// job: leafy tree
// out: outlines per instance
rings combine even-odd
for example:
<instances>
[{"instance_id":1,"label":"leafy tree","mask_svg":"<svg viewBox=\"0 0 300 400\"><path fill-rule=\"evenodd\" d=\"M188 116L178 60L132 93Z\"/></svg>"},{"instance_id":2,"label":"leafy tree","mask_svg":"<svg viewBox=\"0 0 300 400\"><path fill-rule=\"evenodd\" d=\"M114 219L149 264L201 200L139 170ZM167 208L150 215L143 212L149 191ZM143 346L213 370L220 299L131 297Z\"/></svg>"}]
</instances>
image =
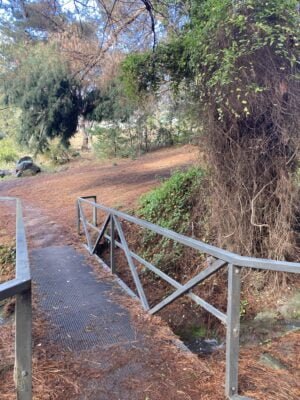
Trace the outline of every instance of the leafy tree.
<instances>
[{"instance_id":1,"label":"leafy tree","mask_svg":"<svg viewBox=\"0 0 300 400\"><path fill-rule=\"evenodd\" d=\"M27 55L23 49L17 58L16 66L12 74L6 75L6 87L10 102L15 104L22 110L21 125L18 137L20 142L31 147L37 152L41 152L47 149L49 141L56 137L60 138L62 144L67 146L71 137L75 133L77 126L79 111L80 111L78 97L79 87L75 80L69 75L67 65L54 47L44 44L39 44L32 47L27 48L28 53Z\"/></svg>"},{"instance_id":2,"label":"leafy tree","mask_svg":"<svg viewBox=\"0 0 300 400\"><path fill-rule=\"evenodd\" d=\"M121 125L128 123L134 109L133 105L125 94L121 83L118 78L116 78L109 82L107 86L101 90L97 89L89 93L86 98L87 110L85 118L102 123L103 122L107 125L101 127L97 126L92 130L92 134L97 137L97 142L95 146L97 153L101 156L107 157L128 156L132 149L132 144L124 133L124 129Z\"/></svg>"},{"instance_id":3,"label":"leafy tree","mask_svg":"<svg viewBox=\"0 0 300 400\"><path fill-rule=\"evenodd\" d=\"M124 89L122 84L117 77L108 83L107 87L100 89L95 90L89 93L86 98L86 103L89 104L89 112L86 113L86 117L94 120L100 122L104 120L114 122L126 122L132 114L134 109L134 105L132 101L131 102L124 91Z\"/></svg>"}]
</instances>

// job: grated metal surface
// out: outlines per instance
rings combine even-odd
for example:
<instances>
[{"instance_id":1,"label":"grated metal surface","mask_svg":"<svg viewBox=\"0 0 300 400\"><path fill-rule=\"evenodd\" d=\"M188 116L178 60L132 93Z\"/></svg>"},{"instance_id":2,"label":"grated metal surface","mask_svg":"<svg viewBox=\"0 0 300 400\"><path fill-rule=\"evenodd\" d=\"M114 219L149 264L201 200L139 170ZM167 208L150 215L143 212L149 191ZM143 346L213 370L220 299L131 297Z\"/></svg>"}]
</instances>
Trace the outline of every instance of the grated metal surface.
<instances>
[{"instance_id":1,"label":"grated metal surface","mask_svg":"<svg viewBox=\"0 0 300 400\"><path fill-rule=\"evenodd\" d=\"M137 340L137 335L130 323L130 317L127 311L122 308L112 300L110 294L118 290L113 284L105 282L98 282L92 272L91 268L87 266L82 255L69 246L54 246L32 250L31 255L31 261L33 281L36 283L39 301L41 308L47 315L49 321L56 327L50 334L53 341L70 350L86 350L98 346L106 347L111 345L120 344L127 345Z\"/></svg>"}]
</instances>

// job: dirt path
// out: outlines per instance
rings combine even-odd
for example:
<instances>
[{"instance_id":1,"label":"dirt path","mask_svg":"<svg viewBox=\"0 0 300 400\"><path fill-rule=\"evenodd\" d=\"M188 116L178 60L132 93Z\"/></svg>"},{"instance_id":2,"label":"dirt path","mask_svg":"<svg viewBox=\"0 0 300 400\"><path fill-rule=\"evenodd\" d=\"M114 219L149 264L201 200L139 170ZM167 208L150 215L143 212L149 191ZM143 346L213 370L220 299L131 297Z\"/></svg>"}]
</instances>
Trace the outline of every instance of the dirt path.
<instances>
[{"instance_id":1,"label":"dirt path","mask_svg":"<svg viewBox=\"0 0 300 400\"><path fill-rule=\"evenodd\" d=\"M64 228L62 234L75 234L75 201L78 196L97 195L98 202L114 207L129 209L134 207L139 197L159 183L159 179L170 176L171 171L186 167L195 163L198 157L198 150L190 145L179 148L175 148L157 151L135 160L124 160L113 162L105 162L89 161L71 164L63 171L53 174L44 173L36 177L17 179L0 183L0 196L17 196L21 198L24 204L42 210L43 214L48 216Z\"/></svg>"}]
</instances>

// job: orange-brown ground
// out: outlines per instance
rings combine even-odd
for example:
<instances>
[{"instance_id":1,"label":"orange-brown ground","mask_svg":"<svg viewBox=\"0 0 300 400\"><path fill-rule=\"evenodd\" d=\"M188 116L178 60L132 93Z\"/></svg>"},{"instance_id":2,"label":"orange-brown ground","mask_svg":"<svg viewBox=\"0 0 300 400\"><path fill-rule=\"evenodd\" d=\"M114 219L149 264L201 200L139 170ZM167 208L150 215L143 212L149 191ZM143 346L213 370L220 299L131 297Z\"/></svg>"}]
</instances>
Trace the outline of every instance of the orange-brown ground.
<instances>
[{"instance_id":1,"label":"orange-brown ground","mask_svg":"<svg viewBox=\"0 0 300 400\"><path fill-rule=\"evenodd\" d=\"M75 201L78 196L97 195L98 201L110 206L130 209L134 207L139 196L156 185L161 177L168 176L172 170L195 163L198 157L196 148L188 147L168 149L149 154L140 159L101 163L96 161L76 162L63 171L53 174L43 174L35 177L9 181L0 183L0 195L21 197L25 205L25 214L35 220L34 224L27 224L27 230L30 246L43 244L43 236L60 242L78 245L75 223ZM110 359L115 366L124 364L129 357L141 364L145 374L136 376L136 381L126 382L139 400L190 400L224 400L224 349L207 358L199 358L193 355L183 353L170 342L171 333L160 318L149 316L130 300L124 299L130 307L134 324L149 338L144 353L139 349L132 349L129 353L115 352L111 349L102 351L103 359ZM243 394L262 400L296 400L300 398L299 349L299 334L291 333L268 344L241 349L241 358L240 387ZM62 400L85 399L84 390L89 379L104 379L109 379L105 376L98 376L93 367L93 359L90 353L80 360L70 354L64 354L57 360L56 350L43 341L43 330L37 325L35 331L35 344L42 344L35 347L34 363L35 367L34 383L35 387L35 399L57 399ZM286 366L285 370L276 371L262 365L259 361L259 357L262 352L267 352L279 358ZM12 380L1 380L0 389L2 399L14 399ZM8 341L4 334L0 338L1 356ZM6 377L7 372L12 372L12 357L8 370L0 368L1 379ZM113 393L104 393L99 399L117 400ZM53 236L49 236L49 220L53 225ZM11 339L11 331L5 333ZM3 222L3 215L0 210L0 216ZM43 226L44 217L48 220ZM284 351L289 347L289 352ZM37 224L39 217L41 222Z\"/></svg>"},{"instance_id":2,"label":"orange-brown ground","mask_svg":"<svg viewBox=\"0 0 300 400\"><path fill-rule=\"evenodd\" d=\"M198 157L198 152L196 148L191 146L186 146L179 148L175 148L153 152L135 160L123 160L100 162L92 159L69 164L63 171L52 174L43 173L34 177L8 181L0 183L0 196L18 196L26 203L32 204L57 221L63 226L69 229L74 233L75 219L75 202L77 197L81 196L96 195L99 202L114 207L131 208L135 206L140 195L146 192L158 184L160 178L168 177L171 171L194 164Z\"/></svg>"}]
</instances>

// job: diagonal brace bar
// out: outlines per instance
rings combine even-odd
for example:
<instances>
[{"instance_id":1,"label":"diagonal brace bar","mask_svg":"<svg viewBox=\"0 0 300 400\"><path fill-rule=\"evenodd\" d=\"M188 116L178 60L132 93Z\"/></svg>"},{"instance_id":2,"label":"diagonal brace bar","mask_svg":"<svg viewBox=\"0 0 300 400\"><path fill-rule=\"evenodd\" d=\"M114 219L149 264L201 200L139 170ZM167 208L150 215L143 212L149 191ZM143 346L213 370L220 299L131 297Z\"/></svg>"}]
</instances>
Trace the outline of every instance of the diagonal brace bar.
<instances>
[{"instance_id":1,"label":"diagonal brace bar","mask_svg":"<svg viewBox=\"0 0 300 400\"><path fill-rule=\"evenodd\" d=\"M133 259L135 259L164 280L177 289L181 288L184 286L178 282L150 263L131 251L130 253ZM212 314L226 325L227 323L227 315L222 312L198 296L191 292L185 294L190 298L196 303ZM115 244L121 248L123 246L118 242Z\"/></svg>"},{"instance_id":2,"label":"diagonal brace bar","mask_svg":"<svg viewBox=\"0 0 300 400\"><path fill-rule=\"evenodd\" d=\"M220 269L226 264L226 261L220 260L216 260L215 262L203 271L201 272L173 293L150 310L149 311L150 314L154 314L162 309L192 289L198 284L212 275Z\"/></svg>"},{"instance_id":3,"label":"diagonal brace bar","mask_svg":"<svg viewBox=\"0 0 300 400\"><path fill-rule=\"evenodd\" d=\"M92 254L94 254L99 243L104 235L105 231L106 230L109 223L111 219L111 215L109 214L106 218L102 226L95 243L92 252Z\"/></svg>"},{"instance_id":4,"label":"diagonal brace bar","mask_svg":"<svg viewBox=\"0 0 300 400\"><path fill-rule=\"evenodd\" d=\"M149 305L146 297L141 283L135 266L131 256L129 248L126 240L120 223L118 219L114 216L113 215L114 222L120 238L121 243L122 243L125 255L132 274L140 299L145 310L149 310Z\"/></svg>"}]
</instances>

